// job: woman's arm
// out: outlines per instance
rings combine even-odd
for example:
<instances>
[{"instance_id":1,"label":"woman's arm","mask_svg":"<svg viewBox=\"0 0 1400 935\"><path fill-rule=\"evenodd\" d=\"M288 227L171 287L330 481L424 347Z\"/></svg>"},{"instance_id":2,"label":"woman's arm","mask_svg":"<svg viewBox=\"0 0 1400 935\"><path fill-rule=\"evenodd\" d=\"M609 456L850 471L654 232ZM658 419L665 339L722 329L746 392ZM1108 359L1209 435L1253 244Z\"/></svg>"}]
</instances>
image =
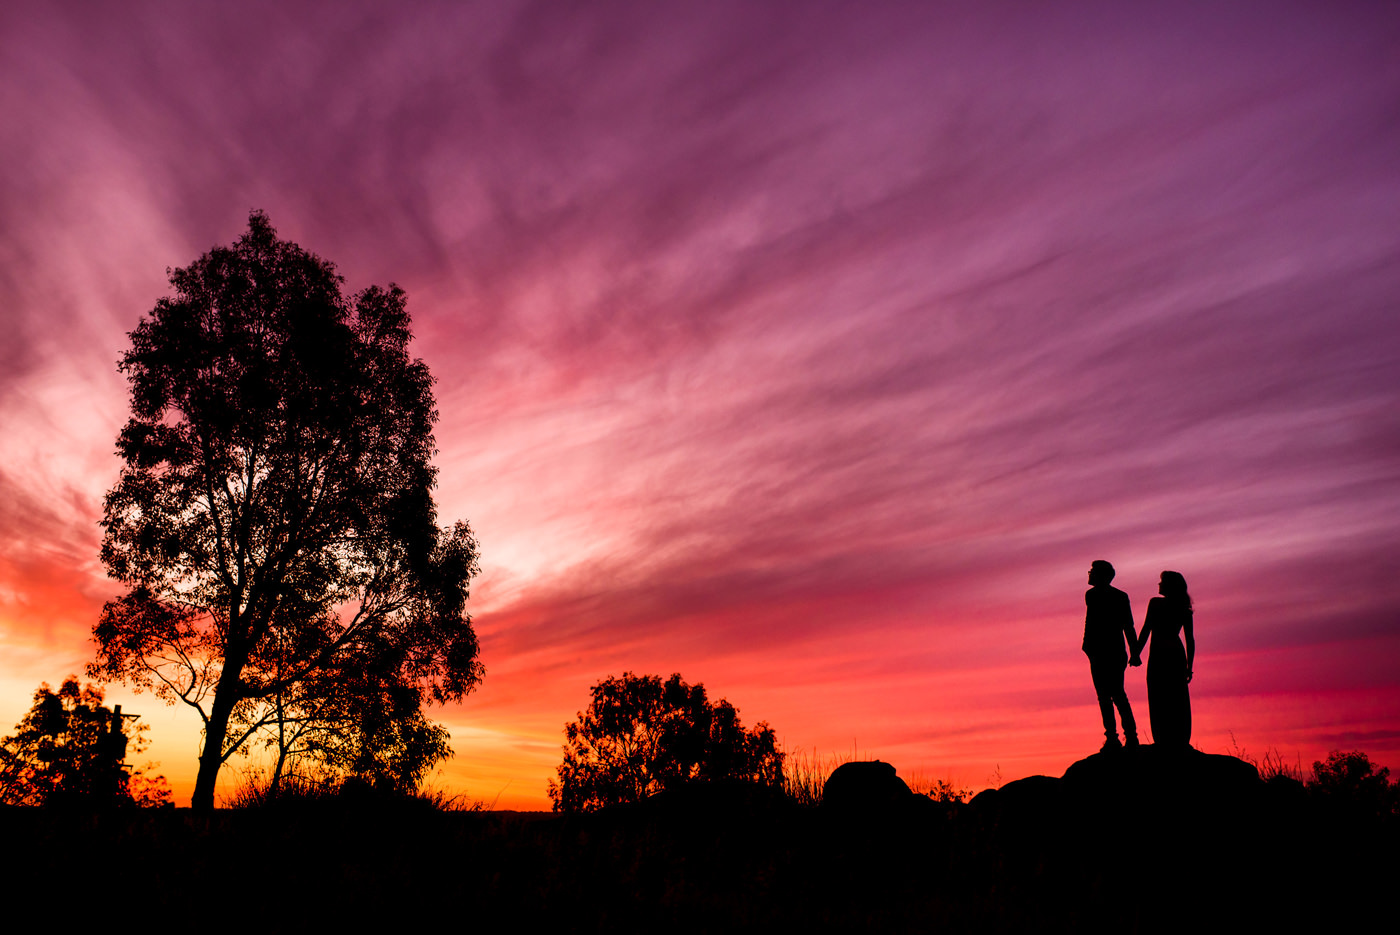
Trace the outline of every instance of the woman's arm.
<instances>
[{"instance_id":1,"label":"woman's arm","mask_svg":"<svg viewBox=\"0 0 1400 935\"><path fill-rule=\"evenodd\" d=\"M1149 602L1143 625L1133 652L1134 657L1140 657L1142 650L1146 648L1154 617L1160 606L1161 598L1153 598Z\"/></svg>"},{"instance_id":2,"label":"woman's arm","mask_svg":"<svg viewBox=\"0 0 1400 935\"><path fill-rule=\"evenodd\" d=\"M1183 632L1186 649L1186 680L1189 684L1192 678L1195 649L1193 627L1193 616L1190 610L1187 610L1183 626Z\"/></svg>"}]
</instances>

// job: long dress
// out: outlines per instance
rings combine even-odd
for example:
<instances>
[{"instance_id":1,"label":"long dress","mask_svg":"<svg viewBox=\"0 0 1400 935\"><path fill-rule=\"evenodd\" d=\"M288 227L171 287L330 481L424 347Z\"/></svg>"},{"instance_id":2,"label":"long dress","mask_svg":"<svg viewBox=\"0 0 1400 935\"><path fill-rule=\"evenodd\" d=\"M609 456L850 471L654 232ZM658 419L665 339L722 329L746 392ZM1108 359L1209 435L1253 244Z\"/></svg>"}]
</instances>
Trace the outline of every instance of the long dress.
<instances>
[{"instance_id":1,"label":"long dress","mask_svg":"<svg viewBox=\"0 0 1400 935\"><path fill-rule=\"evenodd\" d=\"M1183 625L1190 619L1191 609L1157 596L1150 601L1144 626L1150 633L1150 653L1146 674L1151 730L1154 744L1183 747L1189 745L1191 734L1191 715L1186 654L1180 636Z\"/></svg>"}]
</instances>

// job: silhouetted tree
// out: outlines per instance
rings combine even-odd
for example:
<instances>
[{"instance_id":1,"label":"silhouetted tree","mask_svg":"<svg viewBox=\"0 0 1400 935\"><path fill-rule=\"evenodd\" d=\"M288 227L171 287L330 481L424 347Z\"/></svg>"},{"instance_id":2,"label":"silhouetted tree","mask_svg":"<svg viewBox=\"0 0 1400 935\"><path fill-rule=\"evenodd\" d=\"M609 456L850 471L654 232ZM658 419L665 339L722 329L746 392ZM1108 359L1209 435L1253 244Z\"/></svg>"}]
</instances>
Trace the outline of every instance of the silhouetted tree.
<instances>
[{"instance_id":1,"label":"silhouetted tree","mask_svg":"<svg viewBox=\"0 0 1400 935\"><path fill-rule=\"evenodd\" d=\"M103 562L130 591L106 605L95 632L99 653L91 674L124 680L195 708L204 721L204 739L192 805L212 809L216 776L225 760L291 704L308 717L332 685L342 692L328 707L338 714L319 728L344 727L346 681L369 666L400 695L391 711L401 719L426 701L459 700L479 682L478 643L464 610L469 581L478 571L476 542L467 524L438 528L432 494L435 411L428 368L407 354L410 321L401 289L372 287L345 299L333 265L276 236L265 214L254 212L247 233L231 248L216 248L169 277L177 295L160 300L131 334L132 346L119 365L130 381L132 416L117 440L124 472L105 500Z\"/></svg>"},{"instance_id":2,"label":"silhouetted tree","mask_svg":"<svg viewBox=\"0 0 1400 935\"><path fill-rule=\"evenodd\" d=\"M129 733L120 713L102 705L103 692L91 685L80 688L75 675L64 681L56 693L45 682L34 694L34 704L13 735L0 740L0 803L14 805L84 804L106 806L128 804L160 804L169 797L163 777L144 777L139 770L129 774L123 762L129 749L134 753L144 748L143 727ZM131 788L133 775L138 778L136 796Z\"/></svg>"},{"instance_id":3,"label":"silhouetted tree","mask_svg":"<svg viewBox=\"0 0 1400 935\"><path fill-rule=\"evenodd\" d=\"M686 685L676 673L663 683L659 675L638 676L628 672L619 678L609 677L592 686L591 706L566 727L565 757L548 789L556 811L593 811L610 805L637 802L651 794L693 781L742 780L773 786L781 785L783 754L778 751L775 734L765 721L745 731L734 707L724 700L709 704L702 684Z\"/></svg>"},{"instance_id":4,"label":"silhouetted tree","mask_svg":"<svg viewBox=\"0 0 1400 935\"><path fill-rule=\"evenodd\" d=\"M451 755L447 731L424 716L416 688L376 665L373 659L358 665L345 665L297 687L296 693L278 695L274 703L275 717L265 730L267 743L277 754L268 784L267 795L275 799L283 776L294 774L317 782L354 779L377 790L399 793L412 793L435 764Z\"/></svg>"},{"instance_id":5,"label":"silhouetted tree","mask_svg":"<svg viewBox=\"0 0 1400 935\"><path fill-rule=\"evenodd\" d=\"M1382 767L1378 771L1365 753L1332 751L1325 761L1315 761L1312 766L1313 776L1306 784L1307 791L1316 799L1337 812L1358 818L1373 819L1391 816L1400 811L1400 785L1389 783L1389 768Z\"/></svg>"}]
</instances>

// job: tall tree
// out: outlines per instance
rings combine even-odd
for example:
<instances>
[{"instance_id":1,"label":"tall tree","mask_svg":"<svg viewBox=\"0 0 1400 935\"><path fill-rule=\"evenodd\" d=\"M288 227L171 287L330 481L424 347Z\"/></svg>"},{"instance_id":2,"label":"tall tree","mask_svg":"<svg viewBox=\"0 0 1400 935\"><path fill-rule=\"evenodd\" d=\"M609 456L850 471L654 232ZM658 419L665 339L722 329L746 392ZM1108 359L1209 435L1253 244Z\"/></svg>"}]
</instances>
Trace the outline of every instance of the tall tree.
<instances>
[{"instance_id":1,"label":"tall tree","mask_svg":"<svg viewBox=\"0 0 1400 935\"><path fill-rule=\"evenodd\" d=\"M591 705L566 727L565 757L548 789L555 811L592 811L610 805L638 802L649 795L694 781L738 780L777 787L782 781L783 752L778 751L775 732L764 721L746 731L735 708L724 699L711 703L702 684L688 685L675 673L663 683L659 676L627 673L620 677L609 677L593 685Z\"/></svg>"},{"instance_id":2,"label":"tall tree","mask_svg":"<svg viewBox=\"0 0 1400 935\"><path fill-rule=\"evenodd\" d=\"M469 581L478 571L476 541L465 522L439 529L431 491L435 482L432 379L423 361L409 358L410 321L401 289L371 287L346 299L332 264L277 236L265 214L254 212L243 238L169 274L176 295L162 299L130 335L132 345L119 364L131 384L131 417L116 443L125 468L105 502L102 561L130 591L106 605L95 631L98 653L92 676L119 678L196 709L205 723L193 807L212 810L219 767L278 714L277 698L312 702L322 687L349 684L352 675L372 668L379 684L410 691L415 702L459 700L481 680L477 640L464 610Z\"/></svg>"}]
</instances>

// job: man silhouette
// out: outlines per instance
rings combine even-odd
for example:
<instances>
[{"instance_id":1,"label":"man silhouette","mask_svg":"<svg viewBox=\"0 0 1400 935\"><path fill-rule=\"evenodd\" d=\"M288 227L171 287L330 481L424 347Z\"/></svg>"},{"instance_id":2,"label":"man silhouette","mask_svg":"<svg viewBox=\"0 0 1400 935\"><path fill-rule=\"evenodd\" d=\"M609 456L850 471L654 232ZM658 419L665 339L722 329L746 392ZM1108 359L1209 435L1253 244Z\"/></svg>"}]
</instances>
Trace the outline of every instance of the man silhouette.
<instances>
[{"instance_id":1,"label":"man silhouette","mask_svg":"<svg viewBox=\"0 0 1400 935\"><path fill-rule=\"evenodd\" d=\"M1086 615L1082 649L1089 658L1092 677L1102 716L1106 738L1101 752L1120 749L1114 713L1115 704L1121 717L1125 743L1131 749L1139 745L1135 721L1123 686L1126 665L1141 666L1129 598L1124 592L1111 586L1116 571L1108 561L1096 560L1091 565L1088 575L1089 590L1085 593Z\"/></svg>"}]
</instances>

